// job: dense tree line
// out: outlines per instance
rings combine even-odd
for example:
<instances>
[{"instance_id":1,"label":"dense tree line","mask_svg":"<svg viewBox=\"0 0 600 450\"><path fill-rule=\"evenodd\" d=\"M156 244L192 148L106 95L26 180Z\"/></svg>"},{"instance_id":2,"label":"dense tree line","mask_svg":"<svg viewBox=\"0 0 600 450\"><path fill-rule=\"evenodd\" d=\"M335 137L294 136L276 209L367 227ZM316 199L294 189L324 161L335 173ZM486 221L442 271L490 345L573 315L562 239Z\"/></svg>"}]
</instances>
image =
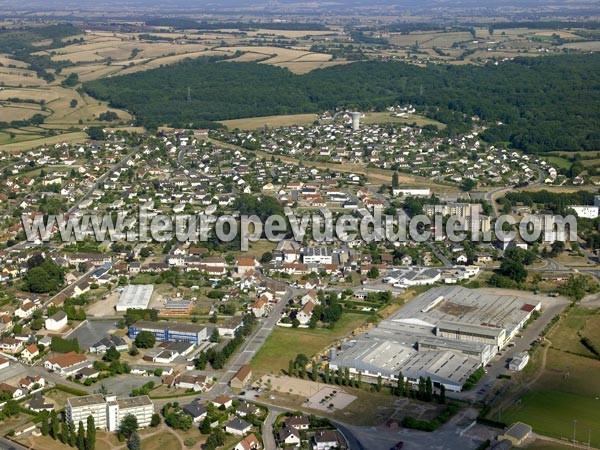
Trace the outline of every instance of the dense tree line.
<instances>
[{"instance_id":1,"label":"dense tree line","mask_svg":"<svg viewBox=\"0 0 600 450\"><path fill-rule=\"evenodd\" d=\"M319 31L330 30L327 26L319 23L301 22L279 22L275 23L267 22L238 22L234 21L228 22L218 22L196 21L191 19L181 18L158 18L146 21L146 25L150 26L171 27L177 29L217 30L223 29L232 30L248 30L257 29L280 30Z\"/></svg>"},{"instance_id":2,"label":"dense tree line","mask_svg":"<svg viewBox=\"0 0 600 450\"><path fill-rule=\"evenodd\" d=\"M284 68L252 63L213 64L214 58L202 58L144 72L92 81L84 84L86 92L97 98L109 100L112 106L129 109L145 125L169 124L175 126L192 123L266 115L316 112L341 107L382 109L396 102L413 104L430 116L449 123L450 132L464 131L460 124L467 124L474 115L494 124L482 136L492 142L510 142L514 147L529 152L560 150L591 150L600 148L599 110L597 106L600 101L600 54L577 55L573 54L539 58L520 58L497 65L473 66L430 65L422 67L395 61L369 61L331 67L296 76ZM186 101L188 85L192 92L191 102Z\"/></svg>"},{"instance_id":3,"label":"dense tree line","mask_svg":"<svg viewBox=\"0 0 600 450\"><path fill-rule=\"evenodd\" d=\"M54 352L61 353L78 352L80 351L79 344L77 338L67 339L63 338L59 336L53 336L51 340L51 350Z\"/></svg>"},{"instance_id":4,"label":"dense tree line","mask_svg":"<svg viewBox=\"0 0 600 450\"><path fill-rule=\"evenodd\" d=\"M222 369L227 361L243 343L246 337L250 335L256 323L256 318L251 314L245 316L244 325L234 338L229 341L219 350L213 347L204 352L201 352L195 360L195 367L199 370L204 370L209 362L213 369L218 370Z\"/></svg>"},{"instance_id":5,"label":"dense tree line","mask_svg":"<svg viewBox=\"0 0 600 450\"><path fill-rule=\"evenodd\" d=\"M563 193L551 192L547 190L539 191L512 191L507 193L505 197L499 200L499 203L503 205L504 212L509 212L512 206L519 204L530 206L538 205L539 209L548 213L559 214L565 215L572 205L593 205L595 193L590 191L583 190L569 193Z\"/></svg>"}]
</instances>

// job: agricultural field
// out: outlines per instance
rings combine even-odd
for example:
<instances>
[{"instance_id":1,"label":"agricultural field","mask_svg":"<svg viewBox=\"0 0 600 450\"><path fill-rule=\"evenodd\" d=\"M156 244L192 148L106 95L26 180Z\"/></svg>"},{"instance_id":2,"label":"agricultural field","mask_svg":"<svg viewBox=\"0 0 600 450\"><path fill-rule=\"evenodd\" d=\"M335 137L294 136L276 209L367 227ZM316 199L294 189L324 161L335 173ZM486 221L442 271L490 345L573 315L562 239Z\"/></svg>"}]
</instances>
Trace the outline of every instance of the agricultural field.
<instances>
[{"instance_id":1,"label":"agricultural field","mask_svg":"<svg viewBox=\"0 0 600 450\"><path fill-rule=\"evenodd\" d=\"M561 48L570 49L574 49L586 51L600 51L600 41L586 41L584 42L577 42L564 44Z\"/></svg>"},{"instance_id":2,"label":"agricultural field","mask_svg":"<svg viewBox=\"0 0 600 450\"><path fill-rule=\"evenodd\" d=\"M12 103L8 103L0 104L0 121L7 122L15 120L21 120L30 119L33 115L38 114L47 115L49 112L44 111L38 106L34 104L28 104Z\"/></svg>"},{"instance_id":3,"label":"agricultural field","mask_svg":"<svg viewBox=\"0 0 600 450\"><path fill-rule=\"evenodd\" d=\"M270 116L239 119L223 121L221 123L232 130L238 128L242 130L254 130L265 127L265 125L272 128L277 127L297 125L311 125L318 117L314 114L299 114L295 115L290 115Z\"/></svg>"}]
</instances>

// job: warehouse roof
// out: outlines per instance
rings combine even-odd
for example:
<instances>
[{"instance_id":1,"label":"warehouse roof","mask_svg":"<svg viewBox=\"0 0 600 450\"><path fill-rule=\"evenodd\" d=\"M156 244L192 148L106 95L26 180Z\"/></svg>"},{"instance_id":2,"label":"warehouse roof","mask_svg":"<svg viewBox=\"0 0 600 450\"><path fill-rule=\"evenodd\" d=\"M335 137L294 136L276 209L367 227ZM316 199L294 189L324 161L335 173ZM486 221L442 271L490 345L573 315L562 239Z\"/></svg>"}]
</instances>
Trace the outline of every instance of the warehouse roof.
<instances>
[{"instance_id":1,"label":"warehouse roof","mask_svg":"<svg viewBox=\"0 0 600 450\"><path fill-rule=\"evenodd\" d=\"M129 285L124 288L116 305L116 311L124 311L128 309L146 309L150 301L153 291L153 285Z\"/></svg>"}]
</instances>

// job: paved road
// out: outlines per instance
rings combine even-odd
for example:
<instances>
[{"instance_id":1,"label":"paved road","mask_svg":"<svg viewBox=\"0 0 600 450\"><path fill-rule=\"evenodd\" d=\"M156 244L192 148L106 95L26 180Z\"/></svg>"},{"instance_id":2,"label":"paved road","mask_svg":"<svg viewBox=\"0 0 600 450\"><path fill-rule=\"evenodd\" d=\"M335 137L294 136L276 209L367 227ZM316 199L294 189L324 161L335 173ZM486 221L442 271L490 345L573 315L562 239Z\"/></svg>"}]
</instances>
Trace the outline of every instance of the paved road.
<instances>
[{"instance_id":1,"label":"paved road","mask_svg":"<svg viewBox=\"0 0 600 450\"><path fill-rule=\"evenodd\" d=\"M451 260L442 253L432 242L428 241L427 240L426 244L432 251L439 260L447 267L452 267L453 264Z\"/></svg>"},{"instance_id":2,"label":"paved road","mask_svg":"<svg viewBox=\"0 0 600 450\"><path fill-rule=\"evenodd\" d=\"M0 437L0 450L26 450L29 448L8 440L3 437Z\"/></svg>"},{"instance_id":3,"label":"paved road","mask_svg":"<svg viewBox=\"0 0 600 450\"><path fill-rule=\"evenodd\" d=\"M254 332L245 342L241 349L228 361L225 368L226 370L220 378L216 385L205 396L210 399L220 395L230 394L229 382L242 365L249 364L253 357L260 349L275 327L281 316L283 311L289 300L302 291L292 288L288 286L286 292L282 298L273 308L267 318L260 319L259 323Z\"/></svg>"},{"instance_id":4,"label":"paved road","mask_svg":"<svg viewBox=\"0 0 600 450\"><path fill-rule=\"evenodd\" d=\"M276 450L277 448L273 432L273 426L279 414L272 409L270 409L267 417L263 424L261 432L263 438L264 450Z\"/></svg>"}]
</instances>

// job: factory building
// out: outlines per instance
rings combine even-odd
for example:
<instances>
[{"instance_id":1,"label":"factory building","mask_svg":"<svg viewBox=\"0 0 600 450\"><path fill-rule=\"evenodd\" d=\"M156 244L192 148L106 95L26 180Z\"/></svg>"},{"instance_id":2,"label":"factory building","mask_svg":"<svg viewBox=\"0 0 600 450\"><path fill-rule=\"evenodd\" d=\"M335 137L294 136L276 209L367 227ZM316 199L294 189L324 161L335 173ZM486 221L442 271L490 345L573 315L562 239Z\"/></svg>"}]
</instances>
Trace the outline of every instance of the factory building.
<instances>
[{"instance_id":1,"label":"factory building","mask_svg":"<svg viewBox=\"0 0 600 450\"><path fill-rule=\"evenodd\" d=\"M539 302L529 302L521 297L487 294L457 286L433 288L419 296L378 325L343 343L340 348L330 352L330 369L348 368L352 376L356 376L361 372L362 380L375 383L380 375L385 383L395 384L401 371L405 380L417 385L420 377L430 377L436 386L444 385L449 391L460 391L470 375L491 360L499 349L507 345L514 336L541 306Z\"/></svg>"},{"instance_id":2,"label":"factory building","mask_svg":"<svg viewBox=\"0 0 600 450\"><path fill-rule=\"evenodd\" d=\"M119 299L115 307L116 311L120 312L124 312L128 309L147 309L149 303L153 292L153 285L129 285L124 287Z\"/></svg>"}]
</instances>

